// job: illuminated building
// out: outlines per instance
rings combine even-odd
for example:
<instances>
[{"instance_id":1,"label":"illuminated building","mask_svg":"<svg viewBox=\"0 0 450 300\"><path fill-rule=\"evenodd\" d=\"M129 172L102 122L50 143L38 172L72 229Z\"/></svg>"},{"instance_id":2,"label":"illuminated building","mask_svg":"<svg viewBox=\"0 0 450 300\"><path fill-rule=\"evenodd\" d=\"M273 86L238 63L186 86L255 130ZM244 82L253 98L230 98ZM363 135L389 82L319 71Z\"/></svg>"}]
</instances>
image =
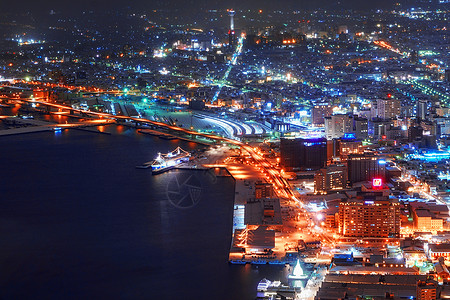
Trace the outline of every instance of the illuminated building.
<instances>
[{"instance_id":1,"label":"illuminated building","mask_svg":"<svg viewBox=\"0 0 450 300\"><path fill-rule=\"evenodd\" d=\"M230 46L234 45L235 40L235 36L234 21L235 12L233 9L229 9L228 12L229 17L230 15L230 28L228 33L229 37L229 44Z\"/></svg>"},{"instance_id":2,"label":"illuminated building","mask_svg":"<svg viewBox=\"0 0 450 300\"><path fill-rule=\"evenodd\" d=\"M358 140L359 139L363 140L368 138L368 121L366 118L362 118L354 116L353 121L354 130L355 136Z\"/></svg>"},{"instance_id":3,"label":"illuminated building","mask_svg":"<svg viewBox=\"0 0 450 300\"><path fill-rule=\"evenodd\" d=\"M324 118L329 116L332 115L332 105L331 105L327 103L319 103L321 104L316 104L312 109L312 123L315 125L320 125L325 123Z\"/></svg>"},{"instance_id":4,"label":"illuminated building","mask_svg":"<svg viewBox=\"0 0 450 300\"><path fill-rule=\"evenodd\" d=\"M414 225L415 229L419 231L430 232L442 231L444 226L443 219L439 218L436 217L430 210L426 209L415 209L413 215Z\"/></svg>"},{"instance_id":5,"label":"illuminated building","mask_svg":"<svg viewBox=\"0 0 450 300\"><path fill-rule=\"evenodd\" d=\"M255 183L255 197L256 199L265 198L269 198L273 196L273 185L269 183L260 181Z\"/></svg>"},{"instance_id":6,"label":"illuminated building","mask_svg":"<svg viewBox=\"0 0 450 300\"><path fill-rule=\"evenodd\" d=\"M280 165L287 171L298 169L306 170L317 169L323 167L327 160L327 140L323 138L311 139L307 139L297 138L293 139L289 138L280 138L280 150L281 154Z\"/></svg>"},{"instance_id":7,"label":"illuminated building","mask_svg":"<svg viewBox=\"0 0 450 300\"><path fill-rule=\"evenodd\" d=\"M384 120L391 119L393 119L401 115L401 101L397 99L391 99L389 95L387 99L378 99L372 103L372 113L371 113L373 118L380 118Z\"/></svg>"},{"instance_id":8,"label":"illuminated building","mask_svg":"<svg viewBox=\"0 0 450 300\"><path fill-rule=\"evenodd\" d=\"M417 292L416 299L419 300L436 300L437 298L437 286L436 282L432 281L418 281L417 284Z\"/></svg>"},{"instance_id":9,"label":"illuminated building","mask_svg":"<svg viewBox=\"0 0 450 300\"><path fill-rule=\"evenodd\" d=\"M340 266L331 268L320 287L314 299L408 299L415 299L418 280L426 280L427 275L418 275L414 273L414 269L397 267L392 268L384 267ZM335 268L340 271L334 271Z\"/></svg>"},{"instance_id":10,"label":"illuminated building","mask_svg":"<svg viewBox=\"0 0 450 300\"><path fill-rule=\"evenodd\" d=\"M351 133L352 134L344 134L343 138L337 139L333 139L333 156L338 157L336 156L344 157L350 154L355 154L362 153L363 151L363 146L361 141L356 139L356 138L355 134Z\"/></svg>"},{"instance_id":11,"label":"illuminated building","mask_svg":"<svg viewBox=\"0 0 450 300\"><path fill-rule=\"evenodd\" d=\"M339 138L343 136L344 136L345 133L349 133L353 132L353 120L352 116L340 114L341 115L334 115L327 117L324 118L325 122L325 130L326 138L329 139Z\"/></svg>"},{"instance_id":12,"label":"illuminated building","mask_svg":"<svg viewBox=\"0 0 450 300\"><path fill-rule=\"evenodd\" d=\"M438 260L439 257L443 257L446 261L450 259L450 244L446 243L442 243L444 244L430 244L429 243L427 252L429 257L434 260Z\"/></svg>"},{"instance_id":13,"label":"illuminated building","mask_svg":"<svg viewBox=\"0 0 450 300\"><path fill-rule=\"evenodd\" d=\"M357 182L367 181L371 181L373 178L378 177L385 178L385 161L379 157L373 155L365 154L350 154L347 159L348 175L348 180L350 185L351 185Z\"/></svg>"},{"instance_id":14,"label":"illuminated building","mask_svg":"<svg viewBox=\"0 0 450 300\"><path fill-rule=\"evenodd\" d=\"M244 222L249 229L255 229L255 226L263 225L270 226L273 228L278 228L278 229L282 227L282 223L281 208L279 199L275 198L262 198L260 199L252 199L248 200L245 206L245 211Z\"/></svg>"},{"instance_id":15,"label":"illuminated building","mask_svg":"<svg viewBox=\"0 0 450 300\"><path fill-rule=\"evenodd\" d=\"M339 232L343 237L366 238L398 238L400 234L400 206L398 200L385 197L380 193L371 192L362 194L357 197L342 201L339 205Z\"/></svg>"},{"instance_id":16,"label":"illuminated building","mask_svg":"<svg viewBox=\"0 0 450 300\"><path fill-rule=\"evenodd\" d=\"M428 102L425 100L419 100L416 105L416 118L419 120L426 120L427 116L427 108Z\"/></svg>"},{"instance_id":17,"label":"illuminated building","mask_svg":"<svg viewBox=\"0 0 450 300\"><path fill-rule=\"evenodd\" d=\"M384 184L383 179L381 178L373 178L371 182L365 183L361 185L361 191L364 192L374 192L381 193L383 197L388 197L390 194L390 189L388 185Z\"/></svg>"},{"instance_id":18,"label":"illuminated building","mask_svg":"<svg viewBox=\"0 0 450 300\"><path fill-rule=\"evenodd\" d=\"M314 181L315 192L324 193L322 192L327 192L335 190L341 190L346 188L347 182L347 169L345 165L341 164L337 164L333 165L329 165L321 169L315 174Z\"/></svg>"}]
</instances>

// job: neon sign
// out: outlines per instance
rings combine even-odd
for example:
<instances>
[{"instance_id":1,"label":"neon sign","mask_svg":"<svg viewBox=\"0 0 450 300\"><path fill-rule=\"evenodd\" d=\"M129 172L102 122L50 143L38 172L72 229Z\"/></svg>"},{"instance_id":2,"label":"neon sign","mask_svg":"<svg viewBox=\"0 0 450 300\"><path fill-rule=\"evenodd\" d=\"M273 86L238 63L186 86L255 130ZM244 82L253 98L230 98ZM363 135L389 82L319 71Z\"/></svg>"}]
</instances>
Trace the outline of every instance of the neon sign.
<instances>
[{"instance_id":1,"label":"neon sign","mask_svg":"<svg viewBox=\"0 0 450 300\"><path fill-rule=\"evenodd\" d=\"M382 181L382 179L380 178L374 178L372 181L372 187L375 188L381 188L383 184Z\"/></svg>"}]
</instances>

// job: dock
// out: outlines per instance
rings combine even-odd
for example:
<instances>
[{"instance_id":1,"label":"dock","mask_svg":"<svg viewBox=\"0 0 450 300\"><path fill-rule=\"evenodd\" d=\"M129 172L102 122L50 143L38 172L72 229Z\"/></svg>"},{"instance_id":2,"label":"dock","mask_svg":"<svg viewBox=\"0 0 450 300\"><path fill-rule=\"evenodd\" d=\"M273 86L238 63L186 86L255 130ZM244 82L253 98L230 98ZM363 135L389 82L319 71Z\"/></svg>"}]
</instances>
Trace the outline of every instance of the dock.
<instances>
[{"instance_id":1,"label":"dock","mask_svg":"<svg viewBox=\"0 0 450 300\"><path fill-rule=\"evenodd\" d=\"M98 130L91 128L97 126L113 124L115 122L111 120L93 120L82 122L70 123L66 124L52 123L40 120L30 119L25 119L14 117L7 116L0 118L0 120L4 120L9 123L13 125L18 125L22 127L0 130L0 136L5 136L21 134L41 132L49 131L53 131L57 132L66 129L75 129L82 130L95 133L110 134L111 133L102 132Z\"/></svg>"},{"instance_id":2,"label":"dock","mask_svg":"<svg viewBox=\"0 0 450 300\"><path fill-rule=\"evenodd\" d=\"M4 130L0 130L0 136L5 136L21 134L30 133L42 132L49 131L54 131L54 127L48 126L35 126L31 127L25 127L9 129Z\"/></svg>"}]
</instances>

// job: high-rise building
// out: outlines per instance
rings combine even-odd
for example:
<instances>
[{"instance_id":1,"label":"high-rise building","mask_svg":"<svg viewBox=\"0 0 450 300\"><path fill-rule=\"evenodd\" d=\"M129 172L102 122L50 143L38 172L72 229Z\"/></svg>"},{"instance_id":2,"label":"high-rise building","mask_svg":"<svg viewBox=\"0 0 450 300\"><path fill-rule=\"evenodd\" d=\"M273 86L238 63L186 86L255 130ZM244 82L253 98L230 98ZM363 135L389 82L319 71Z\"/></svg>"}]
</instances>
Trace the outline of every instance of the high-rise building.
<instances>
[{"instance_id":1,"label":"high-rise building","mask_svg":"<svg viewBox=\"0 0 450 300\"><path fill-rule=\"evenodd\" d=\"M314 181L315 192L321 193L325 193L330 191L341 190L346 188L347 182L347 167L343 164L332 164L334 165L329 165L321 169L315 174Z\"/></svg>"},{"instance_id":2,"label":"high-rise building","mask_svg":"<svg viewBox=\"0 0 450 300\"><path fill-rule=\"evenodd\" d=\"M327 160L327 140L323 138L313 139L291 138L280 138L280 150L281 154L280 165L287 171L298 169L307 170L318 169L324 166Z\"/></svg>"},{"instance_id":3,"label":"high-rise building","mask_svg":"<svg viewBox=\"0 0 450 300\"><path fill-rule=\"evenodd\" d=\"M357 182L370 181L374 178L378 177L383 178L385 177L385 160L377 156L369 154L350 154L347 158L348 177L348 181L350 185L351 185Z\"/></svg>"},{"instance_id":4,"label":"high-rise building","mask_svg":"<svg viewBox=\"0 0 450 300\"><path fill-rule=\"evenodd\" d=\"M357 198L351 198L340 202L339 209L339 233L344 237L367 238L398 238L400 235L400 205L397 199L390 199L381 195L381 193L369 192L358 196Z\"/></svg>"},{"instance_id":5,"label":"high-rise building","mask_svg":"<svg viewBox=\"0 0 450 300\"><path fill-rule=\"evenodd\" d=\"M417 282L416 297L417 300L436 300L437 298L437 285L435 281L425 281L421 280Z\"/></svg>"},{"instance_id":6,"label":"high-rise building","mask_svg":"<svg viewBox=\"0 0 450 300\"><path fill-rule=\"evenodd\" d=\"M324 118L325 122L325 130L326 138L331 140L331 139L343 137L345 133L353 133L353 117L348 115L342 114L338 115L334 115Z\"/></svg>"},{"instance_id":7,"label":"high-rise building","mask_svg":"<svg viewBox=\"0 0 450 300\"><path fill-rule=\"evenodd\" d=\"M427 118L427 109L428 101L424 100L419 100L416 105L416 118L419 120L426 120Z\"/></svg>"},{"instance_id":8,"label":"high-rise building","mask_svg":"<svg viewBox=\"0 0 450 300\"><path fill-rule=\"evenodd\" d=\"M235 37L234 20L235 12L233 9L229 9L227 12L230 17L230 28L228 33L229 35L229 44L230 46L234 45Z\"/></svg>"},{"instance_id":9,"label":"high-rise building","mask_svg":"<svg viewBox=\"0 0 450 300\"><path fill-rule=\"evenodd\" d=\"M324 118L332 115L332 105L327 103L319 103L321 104L316 104L312 109L312 123L315 125L321 125L325 123Z\"/></svg>"},{"instance_id":10,"label":"high-rise building","mask_svg":"<svg viewBox=\"0 0 450 300\"><path fill-rule=\"evenodd\" d=\"M397 99L392 99L388 97L387 99L378 99L372 103L372 118L380 118L384 120L392 119L396 118L401 115L401 101Z\"/></svg>"},{"instance_id":11,"label":"high-rise building","mask_svg":"<svg viewBox=\"0 0 450 300\"><path fill-rule=\"evenodd\" d=\"M365 118L358 117L354 116L353 121L354 128L353 132L355 133L355 136L357 139L364 140L368 138L368 120Z\"/></svg>"},{"instance_id":12,"label":"high-rise building","mask_svg":"<svg viewBox=\"0 0 450 300\"><path fill-rule=\"evenodd\" d=\"M408 141L411 142L416 141L414 140L419 139L420 140L423 136L423 128L420 126L410 126L408 129Z\"/></svg>"}]
</instances>

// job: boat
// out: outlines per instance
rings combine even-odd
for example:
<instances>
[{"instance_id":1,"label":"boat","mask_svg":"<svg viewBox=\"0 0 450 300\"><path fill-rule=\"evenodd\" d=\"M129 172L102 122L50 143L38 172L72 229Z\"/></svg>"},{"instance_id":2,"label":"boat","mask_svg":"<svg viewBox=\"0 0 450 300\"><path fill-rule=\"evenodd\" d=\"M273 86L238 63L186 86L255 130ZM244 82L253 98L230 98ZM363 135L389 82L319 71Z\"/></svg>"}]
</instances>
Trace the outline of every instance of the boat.
<instances>
[{"instance_id":1,"label":"boat","mask_svg":"<svg viewBox=\"0 0 450 300\"><path fill-rule=\"evenodd\" d=\"M166 154L159 153L155 160L145 163L140 166L136 166L136 168L146 169L151 168L152 170L152 174L159 174L169 170L173 169L184 162L189 161L191 154L190 152L186 151L179 147L176 148L176 149Z\"/></svg>"},{"instance_id":2,"label":"boat","mask_svg":"<svg viewBox=\"0 0 450 300\"><path fill-rule=\"evenodd\" d=\"M273 281L273 282L265 278L258 283L257 287L257 291L260 292L265 292L269 290L270 289L275 289L280 287L281 286L281 282L279 281Z\"/></svg>"}]
</instances>

